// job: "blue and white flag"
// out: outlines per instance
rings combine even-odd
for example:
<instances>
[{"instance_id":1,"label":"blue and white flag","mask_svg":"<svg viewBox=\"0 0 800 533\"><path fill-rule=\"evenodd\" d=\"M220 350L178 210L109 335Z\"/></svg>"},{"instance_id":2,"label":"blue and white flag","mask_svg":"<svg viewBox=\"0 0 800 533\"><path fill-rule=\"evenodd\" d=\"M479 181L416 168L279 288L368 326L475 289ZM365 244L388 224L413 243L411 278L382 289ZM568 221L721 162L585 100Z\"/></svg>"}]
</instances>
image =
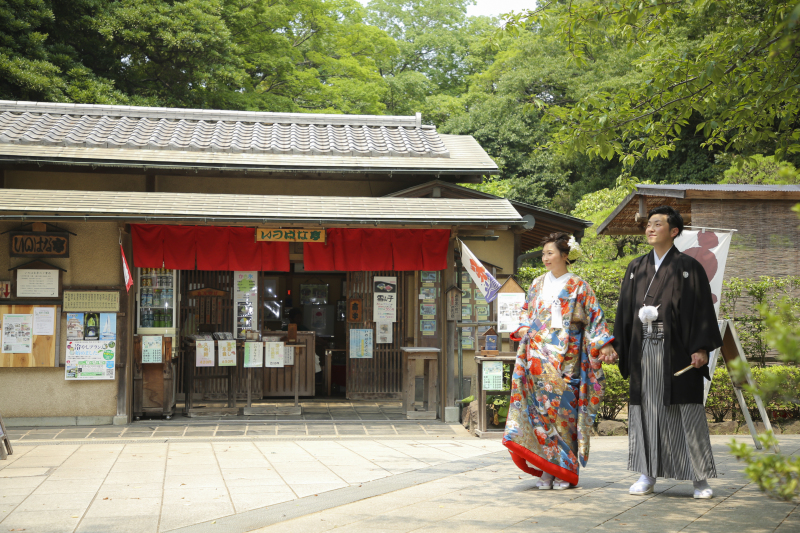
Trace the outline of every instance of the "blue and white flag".
<instances>
[{"instance_id":1,"label":"blue and white flag","mask_svg":"<svg viewBox=\"0 0 800 533\"><path fill-rule=\"evenodd\" d=\"M492 302L497 296L498 291L501 286L499 283L482 264L478 258L470 251L463 241L461 241L461 260L463 265L469 273L473 281L484 296L487 302Z\"/></svg>"}]
</instances>

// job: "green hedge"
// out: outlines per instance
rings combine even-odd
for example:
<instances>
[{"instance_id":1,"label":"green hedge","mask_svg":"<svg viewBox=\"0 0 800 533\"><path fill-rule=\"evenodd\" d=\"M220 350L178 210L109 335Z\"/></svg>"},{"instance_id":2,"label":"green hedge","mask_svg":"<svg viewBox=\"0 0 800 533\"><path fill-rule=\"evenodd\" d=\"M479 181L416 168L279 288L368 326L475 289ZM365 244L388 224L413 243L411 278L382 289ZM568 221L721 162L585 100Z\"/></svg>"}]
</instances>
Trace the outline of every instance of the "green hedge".
<instances>
[{"instance_id":1,"label":"green hedge","mask_svg":"<svg viewBox=\"0 0 800 533\"><path fill-rule=\"evenodd\" d=\"M774 397L765 399L765 405L771 418L784 417L800 418L800 392L797 387L800 382L800 367L777 365L764 368L750 368L757 385L772 384L772 389L777 391ZM716 368L706 404L706 410L715 422L721 422L728 417L735 419L739 416L739 406L727 371L724 366ZM605 395L600 414L601 418L613 420L629 402L628 381L622 378L617 366L604 364L603 369L606 376ZM744 396L749 411L754 419L761 419L752 393L745 392Z\"/></svg>"}]
</instances>

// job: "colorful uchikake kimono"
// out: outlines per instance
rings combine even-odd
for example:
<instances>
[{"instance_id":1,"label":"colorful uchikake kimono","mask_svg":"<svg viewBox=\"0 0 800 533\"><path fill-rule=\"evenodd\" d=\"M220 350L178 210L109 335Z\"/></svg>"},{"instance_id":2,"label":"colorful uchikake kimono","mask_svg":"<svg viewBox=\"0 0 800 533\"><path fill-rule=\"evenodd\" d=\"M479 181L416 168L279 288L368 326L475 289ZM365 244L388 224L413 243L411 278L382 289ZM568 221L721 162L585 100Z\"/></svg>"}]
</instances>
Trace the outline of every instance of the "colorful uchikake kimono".
<instances>
[{"instance_id":1,"label":"colorful uchikake kimono","mask_svg":"<svg viewBox=\"0 0 800 533\"><path fill-rule=\"evenodd\" d=\"M556 280L549 274L533 280L520 319L521 327L530 327L529 331L521 340L513 373L510 404L503 440L517 467L534 476L542 476L542 470L574 485L578 483L579 461L585 467L589 453L589 431L602 398L605 379L598 356L601 348L613 340L608 330L603 313L590 286L579 277L571 274L556 296L548 301L543 301L542 292L546 276L551 276L548 283ZM511 335L513 340L519 340L518 331Z\"/></svg>"}]
</instances>

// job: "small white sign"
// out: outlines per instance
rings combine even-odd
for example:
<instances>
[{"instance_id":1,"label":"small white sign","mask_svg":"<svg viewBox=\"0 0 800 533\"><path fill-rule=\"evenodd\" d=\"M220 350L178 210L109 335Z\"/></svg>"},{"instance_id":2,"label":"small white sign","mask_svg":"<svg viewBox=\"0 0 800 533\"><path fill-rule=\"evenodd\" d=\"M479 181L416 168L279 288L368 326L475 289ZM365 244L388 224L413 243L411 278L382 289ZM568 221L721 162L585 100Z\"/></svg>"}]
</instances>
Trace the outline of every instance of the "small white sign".
<instances>
[{"instance_id":1,"label":"small white sign","mask_svg":"<svg viewBox=\"0 0 800 533\"><path fill-rule=\"evenodd\" d=\"M527 296L523 293L498 293L497 298L498 322L498 333L507 333L515 331L520 327L520 315Z\"/></svg>"},{"instance_id":2,"label":"small white sign","mask_svg":"<svg viewBox=\"0 0 800 533\"><path fill-rule=\"evenodd\" d=\"M295 364L294 359L295 359L294 352L295 348L292 346L284 346L284 366L291 366Z\"/></svg>"},{"instance_id":3,"label":"small white sign","mask_svg":"<svg viewBox=\"0 0 800 533\"><path fill-rule=\"evenodd\" d=\"M271 368L280 368L284 367L284 342L265 342L265 366Z\"/></svg>"},{"instance_id":4,"label":"small white sign","mask_svg":"<svg viewBox=\"0 0 800 533\"><path fill-rule=\"evenodd\" d=\"M142 364L157 363L162 363L162 336L142 336Z\"/></svg>"},{"instance_id":5,"label":"small white sign","mask_svg":"<svg viewBox=\"0 0 800 533\"><path fill-rule=\"evenodd\" d=\"M502 390L503 368L503 363L500 361L483 361L483 373L482 386L483 390L489 390L493 391L498 390Z\"/></svg>"},{"instance_id":6,"label":"small white sign","mask_svg":"<svg viewBox=\"0 0 800 533\"><path fill-rule=\"evenodd\" d=\"M33 335L37 335L50 336L54 335L55 329L55 308L39 307L35 307L33 310Z\"/></svg>"},{"instance_id":7,"label":"small white sign","mask_svg":"<svg viewBox=\"0 0 800 533\"><path fill-rule=\"evenodd\" d=\"M214 341L196 341L196 367L214 367Z\"/></svg>"},{"instance_id":8,"label":"small white sign","mask_svg":"<svg viewBox=\"0 0 800 533\"><path fill-rule=\"evenodd\" d=\"M393 341L393 333L392 328L393 324L390 322L378 322L376 325L376 344L391 344Z\"/></svg>"},{"instance_id":9,"label":"small white sign","mask_svg":"<svg viewBox=\"0 0 800 533\"><path fill-rule=\"evenodd\" d=\"M59 271L50 269L17 269L17 297L35 297L54 298L58 297L58 293Z\"/></svg>"}]
</instances>

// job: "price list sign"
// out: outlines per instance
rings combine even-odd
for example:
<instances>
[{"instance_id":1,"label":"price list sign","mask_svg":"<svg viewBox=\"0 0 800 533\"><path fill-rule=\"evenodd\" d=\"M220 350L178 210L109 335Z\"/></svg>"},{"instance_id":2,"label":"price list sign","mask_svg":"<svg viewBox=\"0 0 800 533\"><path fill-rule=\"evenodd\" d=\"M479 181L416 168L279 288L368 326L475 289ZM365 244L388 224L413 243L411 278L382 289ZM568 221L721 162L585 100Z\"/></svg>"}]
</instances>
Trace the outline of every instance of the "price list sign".
<instances>
[{"instance_id":1,"label":"price list sign","mask_svg":"<svg viewBox=\"0 0 800 533\"><path fill-rule=\"evenodd\" d=\"M502 390L503 368L503 363L500 361L485 361L483 364L482 386L483 390L495 391L496 390Z\"/></svg>"}]
</instances>

